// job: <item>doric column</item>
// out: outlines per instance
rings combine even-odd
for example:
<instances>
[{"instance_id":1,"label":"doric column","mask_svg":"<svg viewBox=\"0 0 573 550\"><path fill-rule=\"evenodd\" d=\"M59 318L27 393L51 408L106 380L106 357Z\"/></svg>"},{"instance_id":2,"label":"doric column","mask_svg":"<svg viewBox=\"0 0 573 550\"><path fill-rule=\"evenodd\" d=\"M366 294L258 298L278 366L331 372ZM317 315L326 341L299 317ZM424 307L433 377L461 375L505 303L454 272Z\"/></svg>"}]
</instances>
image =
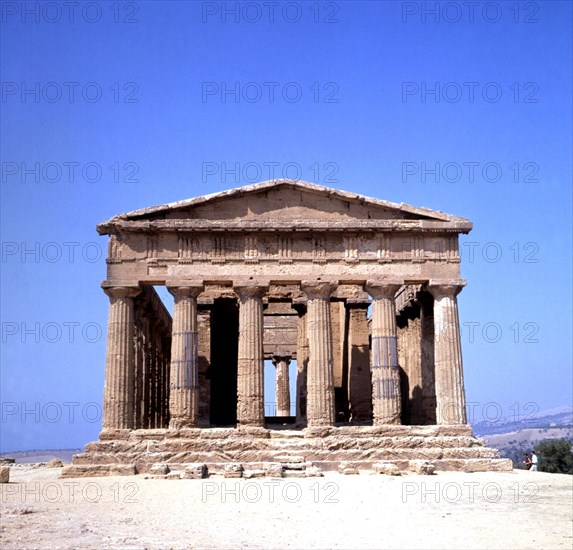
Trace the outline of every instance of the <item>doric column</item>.
<instances>
[{"instance_id":1,"label":"doric column","mask_svg":"<svg viewBox=\"0 0 573 550\"><path fill-rule=\"evenodd\" d=\"M133 287L108 287L103 290L110 298L106 360L103 420L103 429L133 429L134 425L134 298L140 293L140 289Z\"/></svg>"},{"instance_id":2,"label":"doric column","mask_svg":"<svg viewBox=\"0 0 573 550\"><path fill-rule=\"evenodd\" d=\"M399 281L367 281L366 290L373 298L372 310L371 333L372 342L371 347L372 395L374 424L401 424L401 404L400 377L398 363L396 315L394 295L402 285Z\"/></svg>"},{"instance_id":3,"label":"doric column","mask_svg":"<svg viewBox=\"0 0 573 550\"><path fill-rule=\"evenodd\" d=\"M467 424L460 333L457 300L456 296L466 284L462 279L448 281L441 281L431 280L428 289L434 297L434 347L435 369L436 407L436 418L438 424Z\"/></svg>"},{"instance_id":4,"label":"doric column","mask_svg":"<svg viewBox=\"0 0 573 550\"><path fill-rule=\"evenodd\" d=\"M237 423L241 426L264 426L264 365L263 342L263 307L262 296L266 290L265 286L244 284L235 286L235 290L239 296L239 331L238 354L237 405Z\"/></svg>"},{"instance_id":5,"label":"doric column","mask_svg":"<svg viewBox=\"0 0 573 550\"><path fill-rule=\"evenodd\" d=\"M290 395L289 374L290 356L274 356L272 361L276 369L276 383L275 387L277 404L276 409L276 416L283 417L290 416Z\"/></svg>"},{"instance_id":6,"label":"doric column","mask_svg":"<svg viewBox=\"0 0 573 550\"><path fill-rule=\"evenodd\" d=\"M337 287L337 283L331 282L311 282L303 281L301 288L308 298L307 309L307 331L309 346L309 357L307 379L307 418L309 426L324 426L333 425L335 419L333 373L333 355L330 310L330 296Z\"/></svg>"},{"instance_id":7,"label":"doric column","mask_svg":"<svg viewBox=\"0 0 573 550\"><path fill-rule=\"evenodd\" d=\"M169 427L175 429L197 425L199 395L198 372L197 300L197 296L203 291L205 285L197 283L178 286L169 286L168 290L174 297L174 312L172 330L170 376L169 412L170 418Z\"/></svg>"}]
</instances>

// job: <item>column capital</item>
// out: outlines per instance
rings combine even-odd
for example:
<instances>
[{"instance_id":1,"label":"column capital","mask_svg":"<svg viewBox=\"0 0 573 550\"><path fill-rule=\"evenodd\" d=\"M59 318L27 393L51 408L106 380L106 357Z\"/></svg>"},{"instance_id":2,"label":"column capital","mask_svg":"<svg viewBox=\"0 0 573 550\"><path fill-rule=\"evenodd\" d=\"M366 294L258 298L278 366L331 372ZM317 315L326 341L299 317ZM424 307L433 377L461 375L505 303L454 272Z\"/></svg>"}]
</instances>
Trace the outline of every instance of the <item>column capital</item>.
<instances>
[{"instance_id":1,"label":"column capital","mask_svg":"<svg viewBox=\"0 0 573 550\"><path fill-rule=\"evenodd\" d=\"M365 285L365 290L375 299L393 299L396 293L404 284L403 280L395 279L378 279L374 280L368 280Z\"/></svg>"},{"instance_id":2,"label":"column capital","mask_svg":"<svg viewBox=\"0 0 573 550\"><path fill-rule=\"evenodd\" d=\"M429 281L427 288L430 293L431 293L436 300L444 297L456 297L466 285L466 281L462 279L448 279L440 280L434 279Z\"/></svg>"},{"instance_id":3,"label":"column capital","mask_svg":"<svg viewBox=\"0 0 573 550\"><path fill-rule=\"evenodd\" d=\"M175 298L188 297L196 298L200 293L204 291L204 283L201 281L180 281L171 283L168 281L166 285L167 289Z\"/></svg>"},{"instance_id":4,"label":"column capital","mask_svg":"<svg viewBox=\"0 0 573 550\"><path fill-rule=\"evenodd\" d=\"M292 359L292 357L289 353L288 355L273 355L272 360L271 358L272 364L276 366L278 362L285 361L289 363L290 363Z\"/></svg>"},{"instance_id":5,"label":"column capital","mask_svg":"<svg viewBox=\"0 0 573 550\"><path fill-rule=\"evenodd\" d=\"M234 291L238 294L240 299L249 298L261 298L268 290L269 284L261 281L239 281L241 282L236 282L233 286Z\"/></svg>"},{"instance_id":6,"label":"column capital","mask_svg":"<svg viewBox=\"0 0 573 550\"><path fill-rule=\"evenodd\" d=\"M106 295L107 295L111 298L133 298L140 294L142 290L138 287L124 286L107 286L102 285L102 288Z\"/></svg>"},{"instance_id":7,"label":"column capital","mask_svg":"<svg viewBox=\"0 0 573 550\"><path fill-rule=\"evenodd\" d=\"M331 295L338 287L338 282L330 281L311 280L309 281L302 281L300 287L301 289L306 295L309 300L318 299L329 299Z\"/></svg>"}]
</instances>

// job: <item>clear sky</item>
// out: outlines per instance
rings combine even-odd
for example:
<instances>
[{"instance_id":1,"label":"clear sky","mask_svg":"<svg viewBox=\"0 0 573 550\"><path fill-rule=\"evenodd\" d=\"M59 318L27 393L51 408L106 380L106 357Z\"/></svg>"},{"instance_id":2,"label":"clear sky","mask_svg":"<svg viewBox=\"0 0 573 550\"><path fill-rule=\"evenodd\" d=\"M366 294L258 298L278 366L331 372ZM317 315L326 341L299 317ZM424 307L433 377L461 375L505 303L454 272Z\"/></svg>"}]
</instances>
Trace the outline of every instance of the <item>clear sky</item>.
<instances>
[{"instance_id":1,"label":"clear sky","mask_svg":"<svg viewBox=\"0 0 573 550\"><path fill-rule=\"evenodd\" d=\"M461 239L462 275L469 282L459 298L467 398L473 420L520 415L572 403L571 297L572 97L572 5L569 1L517 2L150 2L15 2L1 3L2 287L1 450L77 447L96 438L100 428L108 300L98 285L105 277L106 238L98 237L94 226L116 214L282 176L298 178L383 199L441 210L473 220L475 230Z\"/></svg>"}]
</instances>

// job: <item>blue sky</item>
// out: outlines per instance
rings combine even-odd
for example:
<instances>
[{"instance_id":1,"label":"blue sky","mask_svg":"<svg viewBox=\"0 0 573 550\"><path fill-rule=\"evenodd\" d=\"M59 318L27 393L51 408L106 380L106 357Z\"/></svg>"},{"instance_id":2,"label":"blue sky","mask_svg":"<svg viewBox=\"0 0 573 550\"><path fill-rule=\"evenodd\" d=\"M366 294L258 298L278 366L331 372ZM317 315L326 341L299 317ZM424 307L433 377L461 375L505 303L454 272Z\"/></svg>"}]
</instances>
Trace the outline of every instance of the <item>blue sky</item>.
<instances>
[{"instance_id":1,"label":"blue sky","mask_svg":"<svg viewBox=\"0 0 573 550\"><path fill-rule=\"evenodd\" d=\"M461 239L462 275L469 283L459 297L467 399L474 419L521 415L572 403L571 294L572 8L570 2L480 2L472 13L465 2L280 2L271 15L269 2L81 2L71 14L63 2L3 2L1 15L2 277L1 450L78 447L97 437L103 384L108 299L98 286L105 277L106 240L95 233L96 224L116 214L268 179L268 175L295 177L388 200L450 212L474 221L474 231Z\"/></svg>"}]
</instances>

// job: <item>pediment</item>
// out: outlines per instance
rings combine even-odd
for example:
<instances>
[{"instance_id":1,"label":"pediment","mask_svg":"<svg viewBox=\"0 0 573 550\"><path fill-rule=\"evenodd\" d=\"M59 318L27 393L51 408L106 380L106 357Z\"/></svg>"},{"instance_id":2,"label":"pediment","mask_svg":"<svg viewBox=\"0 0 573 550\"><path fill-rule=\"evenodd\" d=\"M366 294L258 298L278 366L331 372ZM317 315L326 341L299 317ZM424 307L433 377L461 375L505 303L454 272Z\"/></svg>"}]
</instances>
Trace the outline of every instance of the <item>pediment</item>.
<instances>
[{"instance_id":1,"label":"pediment","mask_svg":"<svg viewBox=\"0 0 573 550\"><path fill-rule=\"evenodd\" d=\"M409 205L394 203L296 180L274 180L267 182L238 188L210 195L121 214L98 226L98 231L103 234L107 233L109 226L117 222L160 222L177 224L186 221L192 221L219 224L229 223L235 225L242 222L265 224L298 224L306 222L317 223L326 226L337 223L350 224L357 223L363 226L371 221L392 221L449 222L455 225L461 222L469 223L467 220L425 208L417 208Z\"/></svg>"}]
</instances>

